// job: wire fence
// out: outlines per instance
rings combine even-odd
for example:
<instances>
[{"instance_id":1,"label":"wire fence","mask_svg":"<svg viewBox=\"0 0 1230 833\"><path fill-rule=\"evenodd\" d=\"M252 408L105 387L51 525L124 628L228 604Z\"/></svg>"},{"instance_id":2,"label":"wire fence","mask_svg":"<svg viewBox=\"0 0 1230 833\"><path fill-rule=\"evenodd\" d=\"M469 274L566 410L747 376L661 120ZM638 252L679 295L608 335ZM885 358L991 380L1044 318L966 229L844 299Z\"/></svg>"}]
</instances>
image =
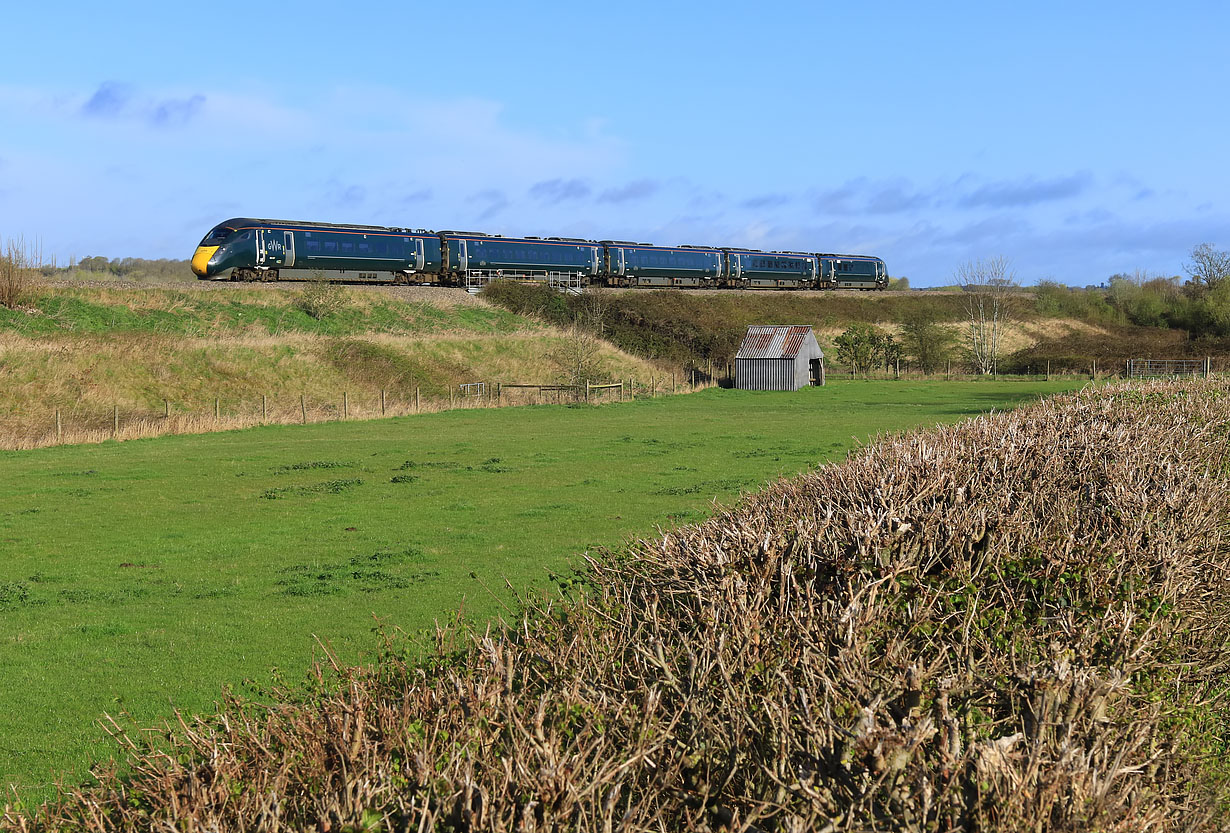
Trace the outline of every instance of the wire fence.
<instances>
[{"instance_id":1,"label":"wire fence","mask_svg":"<svg viewBox=\"0 0 1230 833\"><path fill-rule=\"evenodd\" d=\"M460 383L445 394L424 395L419 387L411 391L367 391L355 394L347 390L332 398L260 394L222 397L188 403L164 399L154 408L150 404L78 402L40 407L0 428L0 448L11 450L73 444L241 429L264 425L305 424L411 416L453 410L552 404L597 404L686 393L714 385L710 382L681 374L568 384L480 382Z\"/></svg>"}]
</instances>

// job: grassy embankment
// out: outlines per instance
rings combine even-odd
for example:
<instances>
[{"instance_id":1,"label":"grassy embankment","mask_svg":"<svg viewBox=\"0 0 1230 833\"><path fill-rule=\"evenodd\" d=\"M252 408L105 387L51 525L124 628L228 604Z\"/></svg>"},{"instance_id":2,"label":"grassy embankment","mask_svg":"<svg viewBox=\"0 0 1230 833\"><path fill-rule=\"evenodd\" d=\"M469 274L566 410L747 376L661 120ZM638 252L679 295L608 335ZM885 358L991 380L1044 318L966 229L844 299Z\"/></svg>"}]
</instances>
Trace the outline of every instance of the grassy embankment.
<instances>
[{"instance_id":1,"label":"grassy embankment","mask_svg":"<svg viewBox=\"0 0 1230 833\"><path fill-rule=\"evenodd\" d=\"M597 558L584 578L589 591L535 606L508 631L445 634L426 663L386 652L373 669L327 668L311 691L293 691L274 708L240 704L152 742L154 750L173 741L173 752L138 755L132 780L105 774L100 787L68 800L32 829L143 830L160 824L207 829L562 829L691 830L984 830L1220 831L1230 809L1228 669L1227 433L1230 389L1223 383L1114 386L876 444L848 460L778 484L703 523ZM707 414L723 403L788 401L713 391L694 398L604 409L602 417L656 415L699 403ZM884 394L902 386L854 384L799 396L812 407L854 390ZM703 443L683 459L704 460Z\"/></svg>"},{"instance_id":2,"label":"grassy embankment","mask_svg":"<svg viewBox=\"0 0 1230 833\"><path fill-rule=\"evenodd\" d=\"M962 418L1064 388L1064 383L907 384L848 382L788 395L719 391L591 408L551 406L443 413L370 422L268 427L218 434L0 453L0 699L0 781L36 798L59 771L74 781L111 750L94 722L105 712L129 711L142 722L156 722L176 709L207 711L224 686L249 678L268 681L273 666L297 681L309 661L315 635L332 643L349 662L375 646L374 619L413 632L461 607L477 621L506 611L505 579L517 588L544 584L549 571L563 571L578 552L648 534L654 525L696 520L746 490L843 455L868 435Z\"/></svg>"},{"instance_id":3,"label":"grassy embankment","mask_svg":"<svg viewBox=\"0 0 1230 833\"><path fill-rule=\"evenodd\" d=\"M721 367L731 360L749 324L810 324L815 328L830 365L837 365L832 340L853 323L868 323L900 338L904 322L914 320L932 321L952 333L951 357L955 368L962 368L963 329L966 321L965 298L961 293L920 293L880 295L875 293L707 292L630 290L606 293L602 302L604 337L628 352L647 357L703 366L709 361ZM1112 373L1120 369L1127 358L1174 358L1230 355L1230 344L1217 340L1191 340L1185 330L1133 325L1089 291L1047 287L1023 293L1011 303L1012 320L1004 334L1001 370L1011 373L1042 372L1050 361L1053 371L1088 372L1093 360ZM550 321L569 321L586 301L552 296L529 286L495 285L485 293L490 299L516 311L533 312Z\"/></svg>"},{"instance_id":4,"label":"grassy embankment","mask_svg":"<svg viewBox=\"0 0 1230 833\"><path fill-rule=\"evenodd\" d=\"M195 287L187 290L153 289L46 288L33 292L21 310L0 309L0 447L22 447L55 441L55 409L60 409L65 441L99 440L111 436L115 407L119 407L122 437L240 427L262 421L262 396L266 396L269 422L299 422L302 395L311 420L338 418L345 393L351 416L378 416L381 389L392 413L405 412L414 402L416 389L426 403L445 401L461 382L553 383L562 371L548 356L569 350L565 330L442 289L423 303L370 291L340 288L328 290L334 303L322 309L304 301L304 290L220 288L212 291ZM602 343L596 369L599 377L669 378L669 373ZM163 421L164 400L169 401L171 419ZM222 419L214 420L216 398Z\"/></svg>"}]
</instances>

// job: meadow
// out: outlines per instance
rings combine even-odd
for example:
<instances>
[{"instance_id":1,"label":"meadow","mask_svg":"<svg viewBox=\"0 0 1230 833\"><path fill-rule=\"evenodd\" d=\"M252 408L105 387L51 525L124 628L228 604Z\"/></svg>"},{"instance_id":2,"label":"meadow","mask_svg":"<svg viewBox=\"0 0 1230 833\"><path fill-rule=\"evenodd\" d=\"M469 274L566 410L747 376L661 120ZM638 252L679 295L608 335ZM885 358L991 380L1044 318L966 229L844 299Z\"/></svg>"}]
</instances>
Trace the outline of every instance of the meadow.
<instances>
[{"instance_id":1,"label":"meadow","mask_svg":"<svg viewBox=\"0 0 1230 833\"><path fill-rule=\"evenodd\" d=\"M1070 380L1047 383L999 382L936 384L841 382L792 394L763 394L713 389L690 395L592 407L545 406L441 413L365 422L264 427L232 432L0 453L0 784L36 800L57 777L73 784L114 751L97 721L106 712L151 725L179 710L208 713L226 685L258 690L276 679L301 680L320 639L347 661L360 661L381 643L374 629L418 632L457 615L479 623L517 610L516 594L549 588L552 574L566 576L580 553L623 545L660 527L696 521L769 482L839 458L869 437L1001 409L1079 384Z\"/></svg>"}]
</instances>

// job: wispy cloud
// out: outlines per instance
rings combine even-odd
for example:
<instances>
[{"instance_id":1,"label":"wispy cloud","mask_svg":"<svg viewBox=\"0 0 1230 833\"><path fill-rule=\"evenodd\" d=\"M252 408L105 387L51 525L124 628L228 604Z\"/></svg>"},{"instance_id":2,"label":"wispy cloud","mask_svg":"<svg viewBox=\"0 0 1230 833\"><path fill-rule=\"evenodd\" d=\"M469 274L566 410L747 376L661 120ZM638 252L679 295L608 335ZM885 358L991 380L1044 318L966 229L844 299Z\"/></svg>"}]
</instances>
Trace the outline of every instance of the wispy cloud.
<instances>
[{"instance_id":1,"label":"wispy cloud","mask_svg":"<svg viewBox=\"0 0 1230 833\"><path fill-rule=\"evenodd\" d=\"M89 117L104 118L114 118L122 115L130 103L132 96L131 86L110 80L102 83L88 100L81 106L81 113Z\"/></svg>"},{"instance_id":2,"label":"wispy cloud","mask_svg":"<svg viewBox=\"0 0 1230 833\"><path fill-rule=\"evenodd\" d=\"M355 208L363 204L367 198L367 190L362 184L344 183L332 180L328 185L326 193L326 200L330 205L342 208Z\"/></svg>"},{"instance_id":3,"label":"wispy cloud","mask_svg":"<svg viewBox=\"0 0 1230 833\"><path fill-rule=\"evenodd\" d=\"M538 201L553 203L565 201L582 199L589 196L591 192L590 186L580 179L568 179L556 178L535 183L529 190L530 196Z\"/></svg>"},{"instance_id":4,"label":"wispy cloud","mask_svg":"<svg viewBox=\"0 0 1230 833\"><path fill-rule=\"evenodd\" d=\"M629 183L623 186L606 189L599 196L598 201L602 203L624 203L639 200L651 196L659 190L660 185L657 181L650 179L641 179Z\"/></svg>"},{"instance_id":5,"label":"wispy cloud","mask_svg":"<svg viewBox=\"0 0 1230 833\"><path fill-rule=\"evenodd\" d=\"M479 205L479 212L476 218L480 221L491 219L497 215L511 204L502 191L494 189L486 189L469 196L466 202Z\"/></svg>"},{"instance_id":6,"label":"wispy cloud","mask_svg":"<svg viewBox=\"0 0 1230 833\"><path fill-rule=\"evenodd\" d=\"M959 199L958 204L963 207L989 207L993 208L1026 207L1041 203L1071 198L1084 192L1092 185L1093 179L1089 172L1083 171L1071 175L1045 179L1030 177L1014 180L1004 180L988 183Z\"/></svg>"},{"instance_id":7,"label":"wispy cloud","mask_svg":"<svg viewBox=\"0 0 1230 833\"><path fill-rule=\"evenodd\" d=\"M149 116L150 122L156 126L167 127L182 126L193 120L201 112L206 100L205 96L201 94L196 94L182 99L170 98L154 104Z\"/></svg>"},{"instance_id":8,"label":"wispy cloud","mask_svg":"<svg viewBox=\"0 0 1230 833\"><path fill-rule=\"evenodd\" d=\"M433 190L430 188L422 188L404 195L399 201L401 205L408 205L428 201L433 197Z\"/></svg>"},{"instance_id":9,"label":"wispy cloud","mask_svg":"<svg viewBox=\"0 0 1230 833\"><path fill-rule=\"evenodd\" d=\"M93 93L80 107L79 113L87 118L118 120L124 119L141 121L156 127L176 127L186 125L200 114L206 102L206 96L200 93L181 97L172 96L159 99L139 96L135 88L131 85L115 81L106 81L101 83Z\"/></svg>"},{"instance_id":10,"label":"wispy cloud","mask_svg":"<svg viewBox=\"0 0 1230 833\"><path fill-rule=\"evenodd\" d=\"M791 202L791 197L787 195L775 193L762 195L745 199L739 203L740 207L753 210L779 207Z\"/></svg>"}]
</instances>

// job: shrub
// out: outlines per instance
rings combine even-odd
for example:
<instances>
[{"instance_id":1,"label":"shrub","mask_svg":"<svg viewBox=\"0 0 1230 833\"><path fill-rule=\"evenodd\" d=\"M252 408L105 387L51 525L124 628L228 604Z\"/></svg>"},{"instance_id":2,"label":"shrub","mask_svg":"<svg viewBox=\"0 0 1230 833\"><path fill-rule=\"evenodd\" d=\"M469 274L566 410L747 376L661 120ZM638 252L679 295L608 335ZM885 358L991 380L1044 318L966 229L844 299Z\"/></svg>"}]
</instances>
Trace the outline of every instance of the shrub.
<instances>
[{"instance_id":1,"label":"shrub","mask_svg":"<svg viewBox=\"0 0 1230 833\"><path fill-rule=\"evenodd\" d=\"M8 239L0 253L0 305L8 309L16 309L25 301L29 293L33 274L36 270L37 260L28 249L22 239Z\"/></svg>"},{"instance_id":2,"label":"shrub","mask_svg":"<svg viewBox=\"0 0 1230 833\"><path fill-rule=\"evenodd\" d=\"M339 312L348 306L349 300L347 293L343 288L324 279L323 275L316 275L298 294L294 302L296 307L315 320L323 320Z\"/></svg>"}]
</instances>

